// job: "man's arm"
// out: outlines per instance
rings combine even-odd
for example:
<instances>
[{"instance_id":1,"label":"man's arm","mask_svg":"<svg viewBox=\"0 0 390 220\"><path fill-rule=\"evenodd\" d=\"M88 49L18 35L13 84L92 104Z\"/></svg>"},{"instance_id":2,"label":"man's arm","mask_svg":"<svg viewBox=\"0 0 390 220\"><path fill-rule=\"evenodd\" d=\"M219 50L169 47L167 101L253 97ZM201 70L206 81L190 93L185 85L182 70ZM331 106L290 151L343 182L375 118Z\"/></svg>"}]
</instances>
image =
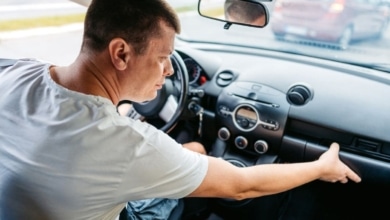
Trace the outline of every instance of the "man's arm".
<instances>
[{"instance_id":1,"label":"man's arm","mask_svg":"<svg viewBox=\"0 0 390 220\"><path fill-rule=\"evenodd\" d=\"M311 162L284 164L266 164L243 168L237 167L221 159L209 157L209 165L207 174L200 186L193 192L188 197L210 197L233 198L238 200L255 197L263 196L282 192L299 186L318 179L325 181L346 183L350 179L356 182L362 181L359 176L339 160L338 154L339 150L339 144L333 143L328 151L323 154L318 160Z\"/></svg>"},{"instance_id":2,"label":"man's arm","mask_svg":"<svg viewBox=\"0 0 390 220\"><path fill-rule=\"evenodd\" d=\"M206 154L206 151L204 147L201 143L197 142L191 142L183 144L183 147L195 152L201 153L202 154Z\"/></svg>"}]
</instances>

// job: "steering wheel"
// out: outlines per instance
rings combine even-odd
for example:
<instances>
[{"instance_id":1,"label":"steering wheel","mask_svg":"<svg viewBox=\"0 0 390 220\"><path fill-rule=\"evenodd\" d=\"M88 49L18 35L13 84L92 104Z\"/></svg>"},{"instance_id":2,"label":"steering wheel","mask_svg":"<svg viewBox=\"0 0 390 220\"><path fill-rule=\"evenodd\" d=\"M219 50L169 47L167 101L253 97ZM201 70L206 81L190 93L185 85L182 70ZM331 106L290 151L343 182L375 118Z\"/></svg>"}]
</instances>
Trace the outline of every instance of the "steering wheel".
<instances>
[{"instance_id":1,"label":"steering wheel","mask_svg":"<svg viewBox=\"0 0 390 220\"><path fill-rule=\"evenodd\" d=\"M174 74L171 76L166 78L165 83L162 88L158 91L155 99L141 103L133 103L133 107L137 113L141 115L144 121L146 121L161 130L168 133L175 127L186 106L189 87L189 79L187 69L181 56L175 50L170 58L174 69Z\"/></svg>"}]
</instances>

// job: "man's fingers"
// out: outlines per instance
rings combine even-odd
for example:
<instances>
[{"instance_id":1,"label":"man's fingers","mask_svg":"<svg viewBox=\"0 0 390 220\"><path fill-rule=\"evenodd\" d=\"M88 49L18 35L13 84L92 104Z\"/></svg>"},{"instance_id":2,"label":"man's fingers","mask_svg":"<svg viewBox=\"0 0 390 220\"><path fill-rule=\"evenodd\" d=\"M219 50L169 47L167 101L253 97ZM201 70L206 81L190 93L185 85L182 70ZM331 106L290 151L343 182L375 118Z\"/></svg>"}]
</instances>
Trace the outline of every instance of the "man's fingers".
<instances>
[{"instance_id":1,"label":"man's fingers","mask_svg":"<svg viewBox=\"0 0 390 220\"><path fill-rule=\"evenodd\" d=\"M338 152L340 148L338 143L334 142L330 145L330 149Z\"/></svg>"},{"instance_id":2,"label":"man's fingers","mask_svg":"<svg viewBox=\"0 0 390 220\"><path fill-rule=\"evenodd\" d=\"M348 180L349 179L357 183L362 181L361 180L361 179L352 169L348 168L347 169L346 176L345 180L339 181L345 184ZM337 152L338 155L340 148L340 147L338 143L335 142L330 145L330 150Z\"/></svg>"},{"instance_id":3,"label":"man's fingers","mask_svg":"<svg viewBox=\"0 0 390 220\"><path fill-rule=\"evenodd\" d=\"M348 178L344 178L339 181L344 184L348 182Z\"/></svg>"},{"instance_id":4,"label":"man's fingers","mask_svg":"<svg viewBox=\"0 0 390 220\"><path fill-rule=\"evenodd\" d=\"M353 181L357 183L361 182L361 178L353 171L352 171L350 168L348 173L347 171L347 177Z\"/></svg>"}]
</instances>

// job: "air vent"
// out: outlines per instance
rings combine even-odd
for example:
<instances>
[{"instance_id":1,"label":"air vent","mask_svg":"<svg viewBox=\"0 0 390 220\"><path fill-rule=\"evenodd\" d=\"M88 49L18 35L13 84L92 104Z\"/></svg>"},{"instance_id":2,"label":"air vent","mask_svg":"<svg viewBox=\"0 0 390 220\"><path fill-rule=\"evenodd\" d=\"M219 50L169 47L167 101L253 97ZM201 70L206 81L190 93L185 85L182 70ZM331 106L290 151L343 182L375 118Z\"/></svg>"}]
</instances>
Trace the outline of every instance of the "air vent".
<instances>
[{"instance_id":1,"label":"air vent","mask_svg":"<svg viewBox=\"0 0 390 220\"><path fill-rule=\"evenodd\" d=\"M312 97L312 92L307 86L303 85L294 85L288 90L287 95L287 99L291 104L300 106L306 104Z\"/></svg>"},{"instance_id":2,"label":"air vent","mask_svg":"<svg viewBox=\"0 0 390 220\"><path fill-rule=\"evenodd\" d=\"M377 152L380 146L380 143L373 141L368 140L360 138L358 138L356 142L356 147L360 149L365 150L376 152Z\"/></svg>"},{"instance_id":3,"label":"air vent","mask_svg":"<svg viewBox=\"0 0 390 220\"><path fill-rule=\"evenodd\" d=\"M232 72L228 71L222 71L224 72L220 72L217 76L217 78L216 82L219 86L224 87L228 85L232 82L234 78L234 74Z\"/></svg>"}]
</instances>

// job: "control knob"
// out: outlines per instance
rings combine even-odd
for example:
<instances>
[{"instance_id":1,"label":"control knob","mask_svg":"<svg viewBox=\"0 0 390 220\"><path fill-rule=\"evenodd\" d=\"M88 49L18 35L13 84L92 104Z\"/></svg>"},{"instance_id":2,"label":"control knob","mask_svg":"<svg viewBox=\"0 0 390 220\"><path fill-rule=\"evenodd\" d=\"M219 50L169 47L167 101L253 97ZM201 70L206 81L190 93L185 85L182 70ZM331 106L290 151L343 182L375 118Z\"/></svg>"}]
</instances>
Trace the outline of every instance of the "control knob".
<instances>
[{"instance_id":1,"label":"control knob","mask_svg":"<svg viewBox=\"0 0 390 220\"><path fill-rule=\"evenodd\" d=\"M221 127L223 128L220 128L218 132L218 136L221 140L225 141L229 139L230 138L230 134L229 130L225 127Z\"/></svg>"},{"instance_id":2,"label":"control knob","mask_svg":"<svg viewBox=\"0 0 390 220\"><path fill-rule=\"evenodd\" d=\"M237 148L241 149L245 149L247 147L248 143L247 139L245 137L241 136L237 136L235 139L235 144Z\"/></svg>"},{"instance_id":3,"label":"control knob","mask_svg":"<svg viewBox=\"0 0 390 220\"><path fill-rule=\"evenodd\" d=\"M257 153L262 154L266 153L268 150L268 143L265 141L263 140L259 140L255 142L254 145L254 149Z\"/></svg>"}]
</instances>

